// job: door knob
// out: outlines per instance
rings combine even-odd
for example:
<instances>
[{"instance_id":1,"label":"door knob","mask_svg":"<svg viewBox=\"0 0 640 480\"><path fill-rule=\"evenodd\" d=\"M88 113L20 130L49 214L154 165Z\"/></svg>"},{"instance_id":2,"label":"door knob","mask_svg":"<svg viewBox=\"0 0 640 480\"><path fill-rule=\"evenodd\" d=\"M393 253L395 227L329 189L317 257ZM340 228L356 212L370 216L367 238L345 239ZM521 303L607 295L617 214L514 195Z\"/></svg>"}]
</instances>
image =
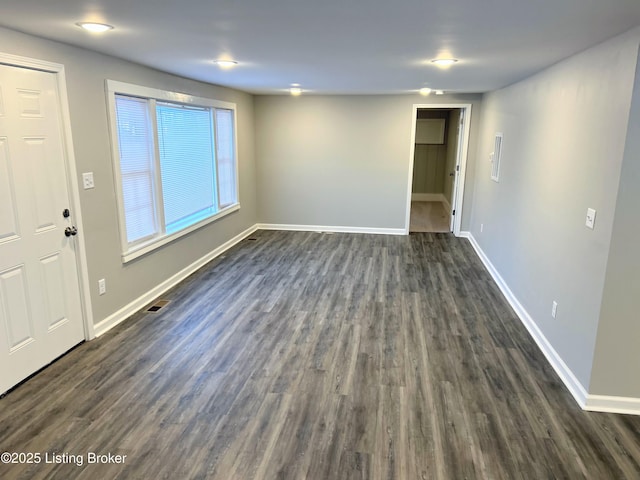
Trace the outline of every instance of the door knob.
<instances>
[{"instance_id":1,"label":"door knob","mask_svg":"<svg viewBox=\"0 0 640 480\"><path fill-rule=\"evenodd\" d=\"M74 226L69 226L71 227L67 227L64 232L66 237L73 236L75 236L76 235L78 231L76 227Z\"/></svg>"}]
</instances>

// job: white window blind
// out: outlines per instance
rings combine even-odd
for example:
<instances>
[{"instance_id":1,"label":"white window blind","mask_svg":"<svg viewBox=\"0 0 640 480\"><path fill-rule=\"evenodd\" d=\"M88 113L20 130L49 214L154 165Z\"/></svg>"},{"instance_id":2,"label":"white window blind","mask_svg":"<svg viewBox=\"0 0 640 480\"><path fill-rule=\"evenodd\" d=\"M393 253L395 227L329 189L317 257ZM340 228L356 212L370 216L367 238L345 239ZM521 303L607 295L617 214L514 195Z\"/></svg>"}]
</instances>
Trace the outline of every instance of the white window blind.
<instances>
[{"instance_id":1,"label":"white window blind","mask_svg":"<svg viewBox=\"0 0 640 480\"><path fill-rule=\"evenodd\" d=\"M209 109L198 109L177 105L158 103L156 108L159 150L166 231L170 233L215 213L213 137L211 113Z\"/></svg>"},{"instance_id":2,"label":"white window blind","mask_svg":"<svg viewBox=\"0 0 640 480\"><path fill-rule=\"evenodd\" d=\"M118 132L122 189L126 226L127 241L131 243L151 237L157 233L157 228L153 182L154 173L153 150L153 138L149 123L148 100L130 97L116 96L117 126Z\"/></svg>"},{"instance_id":3,"label":"white window blind","mask_svg":"<svg viewBox=\"0 0 640 480\"><path fill-rule=\"evenodd\" d=\"M235 104L121 83L109 80L107 84L109 88L115 162L115 176L118 187L123 260L128 261L238 209L236 146L235 131Z\"/></svg>"}]
</instances>

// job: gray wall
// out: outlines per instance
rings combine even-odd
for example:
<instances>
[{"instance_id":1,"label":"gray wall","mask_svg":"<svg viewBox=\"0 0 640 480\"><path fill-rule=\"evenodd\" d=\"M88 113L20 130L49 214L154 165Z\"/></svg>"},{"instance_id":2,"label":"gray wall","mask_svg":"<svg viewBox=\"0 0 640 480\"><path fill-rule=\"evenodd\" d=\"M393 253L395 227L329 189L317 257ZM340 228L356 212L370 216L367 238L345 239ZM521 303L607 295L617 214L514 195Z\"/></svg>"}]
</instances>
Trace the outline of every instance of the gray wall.
<instances>
[{"instance_id":1,"label":"gray wall","mask_svg":"<svg viewBox=\"0 0 640 480\"><path fill-rule=\"evenodd\" d=\"M260 222L276 224L340 226L381 228L404 228L410 164L410 151L413 105L425 103L473 103L470 153L475 153L481 95L447 95L428 99L415 95L349 96L319 96L307 95L302 97L276 96L259 96L255 98L258 202ZM462 224L464 230L469 223L470 202L474 175L474 161L469 159Z\"/></svg>"},{"instance_id":2,"label":"gray wall","mask_svg":"<svg viewBox=\"0 0 640 480\"><path fill-rule=\"evenodd\" d=\"M585 388L589 386L618 189L638 50L639 33L637 29L565 60L528 79L484 97L476 171L471 231L481 247L550 343ZM494 134L498 131L504 132L502 164L499 183L491 182L488 155L493 149ZM587 229L584 224L588 206L598 211L595 230ZM558 302L557 318L553 319L550 314L553 299ZM628 214L620 210L621 217Z\"/></svg>"},{"instance_id":3,"label":"gray wall","mask_svg":"<svg viewBox=\"0 0 640 480\"><path fill-rule=\"evenodd\" d=\"M96 187L92 190L81 190L81 206L85 228L83 233L86 243L94 321L97 323L244 230L257 222L255 183L253 97L249 94L184 79L96 53L0 28L0 50L5 53L30 57L65 65L74 150L78 174L89 171L94 172ZM239 177L241 210L125 265L121 263L120 245L108 125L105 86L105 79L112 79L150 87L175 91L237 103ZM103 296L97 296L97 280L104 277L107 282L107 293Z\"/></svg>"},{"instance_id":4,"label":"gray wall","mask_svg":"<svg viewBox=\"0 0 640 480\"><path fill-rule=\"evenodd\" d=\"M638 345L640 338L640 215L638 211L640 204L640 58L639 56L627 136L613 225L613 231L608 260L590 389L590 393L597 394L640 398L640 349Z\"/></svg>"}]
</instances>

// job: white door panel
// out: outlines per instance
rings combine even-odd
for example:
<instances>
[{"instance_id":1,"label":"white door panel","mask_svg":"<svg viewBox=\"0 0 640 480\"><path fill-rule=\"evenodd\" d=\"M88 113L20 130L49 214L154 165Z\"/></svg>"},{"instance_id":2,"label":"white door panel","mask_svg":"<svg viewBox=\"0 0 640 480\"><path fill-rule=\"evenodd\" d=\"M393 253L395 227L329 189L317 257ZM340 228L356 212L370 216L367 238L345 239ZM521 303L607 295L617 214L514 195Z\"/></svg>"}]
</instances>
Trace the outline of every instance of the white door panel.
<instances>
[{"instance_id":1,"label":"white door panel","mask_svg":"<svg viewBox=\"0 0 640 480\"><path fill-rule=\"evenodd\" d=\"M17 214L15 198L14 179L10 165L8 155L8 139L0 137L0 207L0 244L8 241L17 237L18 233L17 222Z\"/></svg>"},{"instance_id":2,"label":"white door panel","mask_svg":"<svg viewBox=\"0 0 640 480\"><path fill-rule=\"evenodd\" d=\"M70 205L56 74L23 68L0 65L0 388L1 394L83 340L84 335L74 237L66 237L64 231L74 217L64 218L62 212Z\"/></svg>"},{"instance_id":3,"label":"white door panel","mask_svg":"<svg viewBox=\"0 0 640 480\"><path fill-rule=\"evenodd\" d=\"M41 272L45 295L45 306L46 323L49 334L53 329L61 326L68 321L66 314L68 310L65 303L66 295L62 261L60 253L55 253L44 258L40 262Z\"/></svg>"},{"instance_id":4,"label":"white door panel","mask_svg":"<svg viewBox=\"0 0 640 480\"><path fill-rule=\"evenodd\" d=\"M56 202L57 189L64 188L56 178L55 163L46 155L51 149L46 138L24 138L23 150L24 154L23 158L28 168L28 189L27 193L32 201L33 213L35 220L35 231L39 232L55 228L57 218L60 214L61 210L56 214L56 207L60 207L59 202Z\"/></svg>"},{"instance_id":5,"label":"white door panel","mask_svg":"<svg viewBox=\"0 0 640 480\"><path fill-rule=\"evenodd\" d=\"M7 344L10 353L21 347L33 341L35 335L33 323L33 318L29 307L28 288L24 265L19 265L0 274L0 303L3 313L3 321L6 322Z\"/></svg>"}]
</instances>

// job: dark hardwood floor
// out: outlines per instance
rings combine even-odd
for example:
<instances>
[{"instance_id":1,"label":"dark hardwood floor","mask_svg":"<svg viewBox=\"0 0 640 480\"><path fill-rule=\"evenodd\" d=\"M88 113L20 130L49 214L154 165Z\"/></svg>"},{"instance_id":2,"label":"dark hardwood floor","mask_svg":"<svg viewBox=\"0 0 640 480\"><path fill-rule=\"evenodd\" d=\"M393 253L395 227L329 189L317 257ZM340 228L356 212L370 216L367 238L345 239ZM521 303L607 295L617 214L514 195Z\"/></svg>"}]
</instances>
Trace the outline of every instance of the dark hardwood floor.
<instances>
[{"instance_id":1,"label":"dark hardwood floor","mask_svg":"<svg viewBox=\"0 0 640 480\"><path fill-rule=\"evenodd\" d=\"M414 234L407 237L260 231L187 279L163 297L172 301L157 313L140 312L99 339L83 344L0 400L0 451L81 456L82 463L47 463L0 466L1 479L339 479L640 479L640 417L583 412L576 404L497 289L467 241L447 234ZM87 464L88 452L126 456L123 464Z\"/></svg>"}]
</instances>

